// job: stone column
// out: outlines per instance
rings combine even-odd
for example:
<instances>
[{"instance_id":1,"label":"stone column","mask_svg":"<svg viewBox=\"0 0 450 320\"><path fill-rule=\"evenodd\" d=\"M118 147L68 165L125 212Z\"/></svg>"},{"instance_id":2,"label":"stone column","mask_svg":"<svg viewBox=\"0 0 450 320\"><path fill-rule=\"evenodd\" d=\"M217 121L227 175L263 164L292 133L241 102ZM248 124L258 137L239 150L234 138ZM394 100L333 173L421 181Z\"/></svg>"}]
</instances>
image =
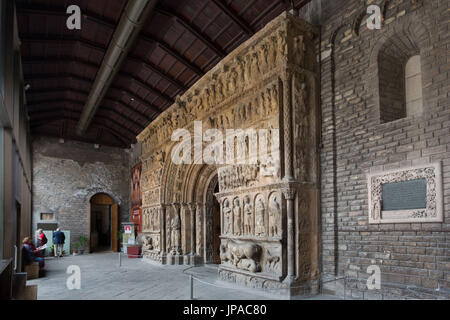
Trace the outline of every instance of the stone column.
<instances>
[{"instance_id":1,"label":"stone column","mask_svg":"<svg viewBox=\"0 0 450 320\"><path fill-rule=\"evenodd\" d=\"M295 188L289 187L285 187L282 191L287 202L287 276L284 282L290 283L295 280L295 240L294 217L294 203L296 192Z\"/></svg>"},{"instance_id":2,"label":"stone column","mask_svg":"<svg viewBox=\"0 0 450 320\"><path fill-rule=\"evenodd\" d=\"M292 99L291 95L292 89L292 75L290 72L286 72L283 76L283 141L284 153L285 169L283 180L288 181L294 181L293 172L293 158L292 135Z\"/></svg>"},{"instance_id":3,"label":"stone column","mask_svg":"<svg viewBox=\"0 0 450 320\"><path fill-rule=\"evenodd\" d=\"M190 231L191 245L191 255L195 255L196 253L196 210L197 206L196 203L191 203L188 205L190 212L190 221L191 227Z\"/></svg>"},{"instance_id":4,"label":"stone column","mask_svg":"<svg viewBox=\"0 0 450 320\"><path fill-rule=\"evenodd\" d=\"M181 255L182 254L181 247L181 224L180 211L181 205L178 203L173 203L172 205L174 209L174 216L173 218L177 218L175 216L177 216L180 223L180 225L176 231L177 235L176 239L172 237L173 230L171 225L171 232L170 237L171 235L171 240L172 252L177 255Z\"/></svg>"},{"instance_id":5,"label":"stone column","mask_svg":"<svg viewBox=\"0 0 450 320\"><path fill-rule=\"evenodd\" d=\"M166 210L167 206L165 204L161 204L160 226L160 238L161 252L161 256L166 256L167 251L166 242L167 237L166 220Z\"/></svg>"},{"instance_id":6,"label":"stone column","mask_svg":"<svg viewBox=\"0 0 450 320\"><path fill-rule=\"evenodd\" d=\"M203 204L201 203L197 203L196 206L196 253L201 256L205 256L204 255L201 249L202 249L202 245L204 238L204 229L203 210L202 212Z\"/></svg>"}]
</instances>

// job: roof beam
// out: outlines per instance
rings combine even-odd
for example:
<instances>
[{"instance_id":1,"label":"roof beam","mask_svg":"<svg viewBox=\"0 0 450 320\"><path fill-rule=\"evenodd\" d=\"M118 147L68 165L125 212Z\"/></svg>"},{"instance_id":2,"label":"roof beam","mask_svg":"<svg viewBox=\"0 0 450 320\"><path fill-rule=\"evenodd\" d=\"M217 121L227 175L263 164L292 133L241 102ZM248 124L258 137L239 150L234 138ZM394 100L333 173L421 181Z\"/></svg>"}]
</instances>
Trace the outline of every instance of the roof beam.
<instances>
[{"instance_id":1,"label":"roof beam","mask_svg":"<svg viewBox=\"0 0 450 320\"><path fill-rule=\"evenodd\" d=\"M46 16L50 15L59 16L65 19L67 18L66 9L68 9L64 6L55 6L43 5L28 3L23 3L17 2L16 7L19 14L25 14L42 15ZM116 26L116 21L108 20L104 17L83 9L82 12L82 18L101 25L110 29L114 30Z\"/></svg>"},{"instance_id":2,"label":"roof beam","mask_svg":"<svg viewBox=\"0 0 450 320\"><path fill-rule=\"evenodd\" d=\"M31 35L27 35L21 38L25 42L61 42L72 42L79 43L87 47L95 50L100 51L104 54L106 50L102 45L93 42L85 39L77 38L73 38L67 37L61 38L54 36L46 36L36 35L38 36ZM173 103L174 101L172 98L150 85L135 77L129 73L121 71L119 71L118 75L126 77L130 77L133 81L137 82L140 86L156 95L157 95L168 102ZM180 86L177 82L176 87ZM143 60L142 63L146 63Z\"/></svg>"},{"instance_id":3,"label":"roof beam","mask_svg":"<svg viewBox=\"0 0 450 320\"><path fill-rule=\"evenodd\" d=\"M121 87L115 86L111 86L109 89L119 91L122 93L127 93L134 100L148 107L155 113L160 113L161 109L149 102L140 98L128 89ZM55 78L73 78L77 80L85 82L91 86L92 80L87 78L75 75L68 73L62 74L45 74L43 79L49 79L50 77ZM25 76L25 79L33 79L35 80L40 78L36 76L34 78ZM48 59L42 59L42 61L46 61ZM79 63L85 63L80 61L76 61ZM62 61L57 61L60 62Z\"/></svg>"},{"instance_id":4,"label":"roof beam","mask_svg":"<svg viewBox=\"0 0 450 320\"><path fill-rule=\"evenodd\" d=\"M85 106L76 129L77 135L83 135L87 129L107 91L111 85L117 73L120 69L128 53L136 41L136 39L152 11L158 0L129 0L121 16L104 57L93 84Z\"/></svg>"},{"instance_id":5,"label":"roof beam","mask_svg":"<svg viewBox=\"0 0 450 320\"><path fill-rule=\"evenodd\" d=\"M76 42L88 48L100 51L104 54L106 48L100 44L84 39L80 38L60 37L54 36L50 37L44 36L40 36L37 38L34 36L26 35L21 37L21 40L25 42L59 42L63 41L72 42ZM130 55L126 59L135 63L140 64L151 71L172 84L181 90L188 90L182 83L171 77L158 67L149 61L147 61L140 57L132 54L128 54Z\"/></svg>"},{"instance_id":6,"label":"roof beam","mask_svg":"<svg viewBox=\"0 0 450 320\"><path fill-rule=\"evenodd\" d=\"M27 104L30 106L33 106L45 104L58 103L60 102L65 103L69 103L75 105L82 106L84 105L83 101L80 101L72 99L68 99L64 98L65 99L61 99L42 101L31 101ZM125 120L131 124L137 126L141 131L146 128L135 120L131 118L126 115L119 112L115 108L107 107L102 105L101 110L107 111L112 113ZM35 113L39 113L47 111L54 111L60 109L54 108L40 108L38 109L29 109L30 116Z\"/></svg>"},{"instance_id":7,"label":"roof beam","mask_svg":"<svg viewBox=\"0 0 450 320\"><path fill-rule=\"evenodd\" d=\"M166 53L182 63L192 71L198 75L203 77L204 73L199 67L198 67L188 60L183 56L182 55L171 48L165 43L156 39L151 35L147 33L143 33L139 38L141 40L154 44L161 49L166 52Z\"/></svg>"},{"instance_id":8,"label":"roof beam","mask_svg":"<svg viewBox=\"0 0 450 320\"><path fill-rule=\"evenodd\" d=\"M127 72L121 72L117 75L131 79L132 82L134 82L142 88L150 92L166 101L168 103L172 104L174 101L171 97L162 92L150 85L144 82L140 79Z\"/></svg>"},{"instance_id":9,"label":"roof beam","mask_svg":"<svg viewBox=\"0 0 450 320\"><path fill-rule=\"evenodd\" d=\"M147 124L152 118L152 117L133 108L120 100L116 100L109 97L105 97L105 101L109 101L114 104L119 104L130 112L133 113L136 118L142 119L146 121ZM79 90L71 88L57 88L56 90L52 88L44 89L36 89L27 91L27 93L36 94L43 93L41 92L48 93L55 93L65 91L73 92L74 91L81 94L88 94L88 91ZM32 79L44 80L46 79L55 78L76 77L69 74L68 75L62 74L58 74L38 75L37 73L36 77L32 77ZM29 99L27 105L31 105L36 102ZM82 77L78 78L83 81Z\"/></svg>"},{"instance_id":10,"label":"roof beam","mask_svg":"<svg viewBox=\"0 0 450 320\"><path fill-rule=\"evenodd\" d=\"M221 48L214 42L206 37L202 32L202 31L195 26L189 22L183 17L174 12L167 8L163 8L162 6L156 6L155 11L163 15L165 15L173 19L181 25L192 34L206 45L213 51L214 51L216 55L222 58L226 56L226 52Z\"/></svg>"},{"instance_id":11,"label":"roof beam","mask_svg":"<svg viewBox=\"0 0 450 320\"><path fill-rule=\"evenodd\" d=\"M106 130L112 134L120 141L123 143L122 147L128 147L131 143L131 141L125 139L122 134L118 132L114 129L110 128L103 124L97 123L99 122L94 121L93 123L96 127L101 128ZM47 119L47 121L43 121L37 122L30 126L33 128L37 128L44 125L49 124L58 120L68 120L72 121L76 123L78 120L78 118L71 117L63 115L59 116L54 116L50 118Z\"/></svg>"},{"instance_id":12,"label":"roof beam","mask_svg":"<svg viewBox=\"0 0 450 320\"><path fill-rule=\"evenodd\" d=\"M52 88L32 89L28 90L26 94L33 95L44 94L66 92L71 92L79 94L87 95L88 91L73 88L67 87L52 87ZM34 100L27 99L28 103L29 102Z\"/></svg>"},{"instance_id":13,"label":"roof beam","mask_svg":"<svg viewBox=\"0 0 450 320\"><path fill-rule=\"evenodd\" d=\"M120 128L120 130L124 130L128 136L128 137L132 137L134 139L136 137L137 133L126 127L121 124L115 120L105 115L102 115L96 114L97 119L102 119L111 123ZM81 111L71 110L67 110L67 109L63 111L67 113L77 114L81 114ZM54 114L55 112L54 111L56 110L48 110L41 112L40 115L50 114ZM37 121L41 119L35 117L30 119L31 124L35 121ZM45 120L45 116L44 119L42 120Z\"/></svg>"},{"instance_id":14,"label":"roof beam","mask_svg":"<svg viewBox=\"0 0 450 320\"><path fill-rule=\"evenodd\" d=\"M95 63L74 57L70 56L55 56L39 57L33 56L35 57L22 57L22 63L26 65L27 64L33 64L54 63L76 63L91 67L96 69L96 71L99 67L99 65Z\"/></svg>"},{"instance_id":15,"label":"roof beam","mask_svg":"<svg viewBox=\"0 0 450 320\"><path fill-rule=\"evenodd\" d=\"M218 7L229 17L246 33L248 37L251 37L254 33L254 32L250 25L241 17L235 12L233 11L231 7L230 7L221 0L212 0L213 3Z\"/></svg>"}]
</instances>

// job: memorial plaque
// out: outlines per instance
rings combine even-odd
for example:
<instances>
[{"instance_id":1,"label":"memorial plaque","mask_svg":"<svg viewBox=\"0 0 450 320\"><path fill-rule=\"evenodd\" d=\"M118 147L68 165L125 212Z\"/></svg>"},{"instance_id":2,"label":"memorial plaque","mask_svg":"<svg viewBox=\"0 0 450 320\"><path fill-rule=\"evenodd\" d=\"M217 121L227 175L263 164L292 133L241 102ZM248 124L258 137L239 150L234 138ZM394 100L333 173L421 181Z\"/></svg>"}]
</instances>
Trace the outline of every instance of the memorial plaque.
<instances>
[{"instance_id":1,"label":"memorial plaque","mask_svg":"<svg viewBox=\"0 0 450 320\"><path fill-rule=\"evenodd\" d=\"M382 211L408 210L417 209L426 209L427 200L427 183L426 178L406 181L382 184Z\"/></svg>"},{"instance_id":2,"label":"memorial plaque","mask_svg":"<svg viewBox=\"0 0 450 320\"><path fill-rule=\"evenodd\" d=\"M41 229L45 230L54 231L58 228L58 224L56 223L38 223L37 225L37 229Z\"/></svg>"}]
</instances>

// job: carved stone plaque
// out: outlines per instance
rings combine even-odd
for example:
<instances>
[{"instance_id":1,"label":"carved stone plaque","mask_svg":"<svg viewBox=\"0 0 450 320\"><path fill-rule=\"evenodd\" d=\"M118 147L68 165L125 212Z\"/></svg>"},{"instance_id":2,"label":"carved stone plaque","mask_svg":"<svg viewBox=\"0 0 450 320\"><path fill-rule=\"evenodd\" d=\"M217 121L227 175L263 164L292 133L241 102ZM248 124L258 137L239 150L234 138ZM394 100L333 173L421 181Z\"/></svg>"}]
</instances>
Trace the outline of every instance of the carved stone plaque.
<instances>
[{"instance_id":1,"label":"carved stone plaque","mask_svg":"<svg viewBox=\"0 0 450 320\"><path fill-rule=\"evenodd\" d=\"M427 182L426 179L419 179L415 180L382 184L382 211L404 210L419 209L426 209Z\"/></svg>"},{"instance_id":2,"label":"carved stone plaque","mask_svg":"<svg viewBox=\"0 0 450 320\"><path fill-rule=\"evenodd\" d=\"M368 175L369 207L369 223L407 223L430 222L443 222L443 204L441 163L435 163L374 173Z\"/></svg>"}]
</instances>

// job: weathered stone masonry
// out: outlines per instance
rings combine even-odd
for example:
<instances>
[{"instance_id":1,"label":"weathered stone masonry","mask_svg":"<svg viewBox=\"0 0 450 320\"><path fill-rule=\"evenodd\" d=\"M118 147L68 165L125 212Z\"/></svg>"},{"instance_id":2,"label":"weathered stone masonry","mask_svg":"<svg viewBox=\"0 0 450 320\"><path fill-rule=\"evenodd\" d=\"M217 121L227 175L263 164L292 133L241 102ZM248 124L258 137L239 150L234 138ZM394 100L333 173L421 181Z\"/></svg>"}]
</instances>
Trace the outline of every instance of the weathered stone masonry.
<instances>
[{"instance_id":1,"label":"weathered stone masonry","mask_svg":"<svg viewBox=\"0 0 450 320\"><path fill-rule=\"evenodd\" d=\"M93 145L79 142L67 141L62 144L56 138L38 137L33 142L33 228L36 229L36 225L39 221L41 212L48 213L55 213L55 220L62 229L71 230L71 243L78 240L81 235L89 239L89 204L91 197L98 193L105 193L111 196L119 206L119 213L120 221L129 221L129 186L127 182L130 178L129 155L127 151L123 149L102 146L98 149L94 149Z\"/></svg>"},{"instance_id":2,"label":"weathered stone masonry","mask_svg":"<svg viewBox=\"0 0 450 320\"><path fill-rule=\"evenodd\" d=\"M321 75L322 124L323 148L321 154L322 269L325 275L346 275L359 281L348 281L347 294L360 298L381 298L381 291L386 294L385 298L403 296L429 298L447 297L450 286L450 223L450 146L449 65L448 56L449 38L449 1L415 1L411 0L383 1L363 1L353 0L344 5L327 21L323 23L321 50L322 60ZM367 173L424 164L440 162L442 166L444 211L443 223L417 223L369 224L367 178ZM389 117L398 119L402 115L396 114L383 118L379 108L384 108L378 96L379 76L377 66L378 55L385 52L386 47L404 52L412 47L421 57L423 98L423 114L387 122ZM366 26L366 7L371 3L380 5L385 14L382 30L368 30ZM365 270L374 263L381 268L382 290L368 291L365 282L369 275ZM414 290L405 289L406 285L411 286Z\"/></svg>"}]
</instances>

